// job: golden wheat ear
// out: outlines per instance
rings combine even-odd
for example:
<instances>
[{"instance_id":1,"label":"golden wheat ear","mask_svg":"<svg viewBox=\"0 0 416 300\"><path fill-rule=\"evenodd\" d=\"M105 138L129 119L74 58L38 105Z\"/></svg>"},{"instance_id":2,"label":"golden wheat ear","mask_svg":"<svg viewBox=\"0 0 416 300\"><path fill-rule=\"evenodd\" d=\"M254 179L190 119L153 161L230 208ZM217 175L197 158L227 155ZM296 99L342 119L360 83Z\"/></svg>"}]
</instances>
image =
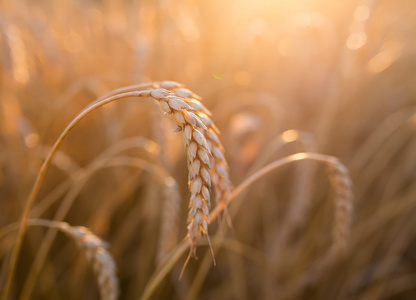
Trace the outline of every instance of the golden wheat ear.
<instances>
[{"instance_id":1,"label":"golden wheat ear","mask_svg":"<svg viewBox=\"0 0 416 300\"><path fill-rule=\"evenodd\" d=\"M227 202L232 186L229 174L229 168L225 156L225 150L219 138L220 131L219 130L211 119L212 114L201 102L201 97L198 96L191 91L185 88L177 88L175 91L175 95L183 97L188 104L195 110L195 114L199 117L206 127L206 130L203 131L209 149L212 155L211 158L211 165L210 174L212 181L213 197L215 200L216 205L223 206L223 216L217 219L220 222L226 221L228 226L233 233L234 231L231 217L228 212Z\"/></svg>"},{"instance_id":2,"label":"golden wheat ear","mask_svg":"<svg viewBox=\"0 0 416 300\"><path fill-rule=\"evenodd\" d=\"M220 131L213 122L210 117L213 114L200 102L201 98L185 88L180 88L174 91L176 95L184 97L185 101L195 110L195 113L207 128L203 132L212 156L211 157L211 177L213 186L215 193L216 203L224 206L226 212L226 203L230 193L232 186L229 174L229 168L225 156L225 150L219 138Z\"/></svg>"},{"instance_id":3,"label":"golden wheat ear","mask_svg":"<svg viewBox=\"0 0 416 300\"><path fill-rule=\"evenodd\" d=\"M173 116L177 124L182 130L183 138L187 153L187 162L189 173L189 179L188 184L191 194L188 217L188 229L191 251L195 257L196 248L202 235L208 233L208 224L210 201L210 194L209 189L211 185L210 168L211 170L210 160L211 154L208 148L207 142L204 136L203 131L206 127L183 98L176 96L174 92L163 89L155 89L150 94L154 99L158 100L161 107L166 113Z\"/></svg>"},{"instance_id":4,"label":"golden wheat ear","mask_svg":"<svg viewBox=\"0 0 416 300\"><path fill-rule=\"evenodd\" d=\"M228 165L225 159L223 147L218 137L219 131L210 118L211 114L199 100L201 98L190 91L179 86L170 87L173 91L167 90L163 88L154 89L150 92L150 96L157 100L165 113L173 116L178 126L181 130L187 154L188 178L188 186L191 194L187 224L190 247L190 255L196 258L196 250L202 235L208 235L209 212L211 205L211 194L210 189L212 185L224 206L230 190L231 185L228 174ZM169 85L161 84L162 87Z\"/></svg>"}]
</instances>

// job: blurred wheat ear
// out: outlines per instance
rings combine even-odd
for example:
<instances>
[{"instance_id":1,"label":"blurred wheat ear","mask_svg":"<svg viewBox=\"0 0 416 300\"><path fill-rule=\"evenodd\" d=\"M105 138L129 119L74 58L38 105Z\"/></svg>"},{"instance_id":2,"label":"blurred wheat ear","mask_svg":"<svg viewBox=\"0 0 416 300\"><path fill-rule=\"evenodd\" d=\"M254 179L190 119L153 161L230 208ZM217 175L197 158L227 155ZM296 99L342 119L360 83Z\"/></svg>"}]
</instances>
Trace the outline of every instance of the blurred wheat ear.
<instances>
[{"instance_id":1,"label":"blurred wheat ear","mask_svg":"<svg viewBox=\"0 0 416 300\"><path fill-rule=\"evenodd\" d=\"M156 259L159 265L171 250L178 244L178 238L179 232L178 228L181 203L181 197L178 185L176 181L171 177L167 177L164 181L163 198L164 196L161 220L161 226L158 244L158 250Z\"/></svg>"},{"instance_id":2,"label":"blurred wheat ear","mask_svg":"<svg viewBox=\"0 0 416 300\"><path fill-rule=\"evenodd\" d=\"M331 251L339 255L345 250L348 241L352 219L353 207L353 191L352 182L349 175L348 169L341 163L337 160L334 160L334 163L328 163L328 167L329 179L335 191L335 222L333 230L333 245Z\"/></svg>"},{"instance_id":3,"label":"blurred wheat ear","mask_svg":"<svg viewBox=\"0 0 416 300\"><path fill-rule=\"evenodd\" d=\"M58 228L74 239L79 247L85 251L88 259L92 264L99 285L100 291L101 299L106 300L117 300L119 293L119 289L118 278L116 274L116 264L110 253L107 250L108 245L90 231L88 228L79 226L73 227L61 222Z\"/></svg>"},{"instance_id":4,"label":"blurred wheat ear","mask_svg":"<svg viewBox=\"0 0 416 300\"><path fill-rule=\"evenodd\" d=\"M89 262L91 263L98 283L101 299L106 300L114 300L118 299L119 291L119 281L117 275L117 271L116 264L112 256L107 249L108 249L109 245L94 234L86 227L78 226L72 226L65 222L61 222L43 219L30 219L26 222L28 226L40 226L59 230L75 241L79 248L83 250L85 253ZM3 229L2 234L5 234L17 229L17 224L10 224L7 228Z\"/></svg>"}]
</instances>

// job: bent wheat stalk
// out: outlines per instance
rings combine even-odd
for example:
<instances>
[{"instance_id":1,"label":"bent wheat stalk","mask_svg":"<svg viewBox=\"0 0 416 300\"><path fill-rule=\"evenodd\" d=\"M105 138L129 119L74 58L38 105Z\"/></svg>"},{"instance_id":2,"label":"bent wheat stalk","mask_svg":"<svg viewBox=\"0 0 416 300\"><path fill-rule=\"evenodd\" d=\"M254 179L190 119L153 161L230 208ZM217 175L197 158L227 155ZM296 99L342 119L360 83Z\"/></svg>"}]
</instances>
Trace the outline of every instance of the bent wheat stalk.
<instances>
[{"instance_id":1,"label":"bent wheat stalk","mask_svg":"<svg viewBox=\"0 0 416 300\"><path fill-rule=\"evenodd\" d=\"M320 162L333 167L340 168L341 164L338 159L332 156L314 153L303 152L301 153L297 153L277 160L269 164L250 176L232 191L227 199L226 204L227 205L234 201L246 191L250 186L270 173L283 166L297 161L306 160L310 160ZM157 269L150 279L142 295L141 300L149 299L160 283L186 251L186 242L184 241L175 248L169 256L164 265ZM215 220L222 211L224 211L225 207L221 205L217 205L211 212L209 220L211 222ZM344 180L350 181L348 173L342 172L343 181ZM336 238L332 245L336 244L346 246L346 241L340 243ZM345 229L343 230L349 231L350 222L344 222ZM353 206L352 198L348 198L351 209ZM335 216L340 208L339 206L335 206ZM348 235L344 235L344 238L348 238ZM352 209L348 210L351 214ZM351 220L351 216L349 216L349 220ZM333 249L334 245L330 248ZM349 188L346 185L345 188Z\"/></svg>"}]
</instances>

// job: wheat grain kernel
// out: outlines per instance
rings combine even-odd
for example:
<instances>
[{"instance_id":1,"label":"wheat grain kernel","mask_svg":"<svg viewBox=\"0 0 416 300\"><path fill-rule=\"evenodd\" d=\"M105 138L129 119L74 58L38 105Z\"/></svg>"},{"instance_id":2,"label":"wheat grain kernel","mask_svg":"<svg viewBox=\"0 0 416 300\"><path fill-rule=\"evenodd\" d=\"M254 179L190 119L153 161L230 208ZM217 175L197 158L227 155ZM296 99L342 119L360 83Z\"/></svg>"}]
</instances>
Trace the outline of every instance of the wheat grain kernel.
<instances>
[{"instance_id":1,"label":"wheat grain kernel","mask_svg":"<svg viewBox=\"0 0 416 300\"><path fill-rule=\"evenodd\" d=\"M169 106L175 110L188 109L191 107L184 101L181 98L177 97L172 97L168 99Z\"/></svg>"}]
</instances>

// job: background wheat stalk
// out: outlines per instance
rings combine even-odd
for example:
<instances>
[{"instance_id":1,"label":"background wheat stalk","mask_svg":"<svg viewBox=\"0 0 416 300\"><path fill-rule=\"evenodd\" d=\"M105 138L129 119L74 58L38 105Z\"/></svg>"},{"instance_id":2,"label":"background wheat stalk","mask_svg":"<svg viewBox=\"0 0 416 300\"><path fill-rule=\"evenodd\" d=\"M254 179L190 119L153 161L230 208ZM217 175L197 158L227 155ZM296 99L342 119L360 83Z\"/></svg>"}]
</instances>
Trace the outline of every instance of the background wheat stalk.
<instances>
[{"instance_id":1,"label":"background wheat stalk","mask_svg":"<svg viewBox=\"0 0 416 300\"><path fill-rule=\"evenodd\" d=\"M118 278L116 274L116 264L110 253L105 249L109 246L101 240L89 230L87 228L78 226L74 227L66 224L62 224L58 228L74 239L80 248L84 250L88 259L92 263L100 289L101 299L112 300L118 299L119 292L118 285Z\"/></svg>"}]
</instances>

